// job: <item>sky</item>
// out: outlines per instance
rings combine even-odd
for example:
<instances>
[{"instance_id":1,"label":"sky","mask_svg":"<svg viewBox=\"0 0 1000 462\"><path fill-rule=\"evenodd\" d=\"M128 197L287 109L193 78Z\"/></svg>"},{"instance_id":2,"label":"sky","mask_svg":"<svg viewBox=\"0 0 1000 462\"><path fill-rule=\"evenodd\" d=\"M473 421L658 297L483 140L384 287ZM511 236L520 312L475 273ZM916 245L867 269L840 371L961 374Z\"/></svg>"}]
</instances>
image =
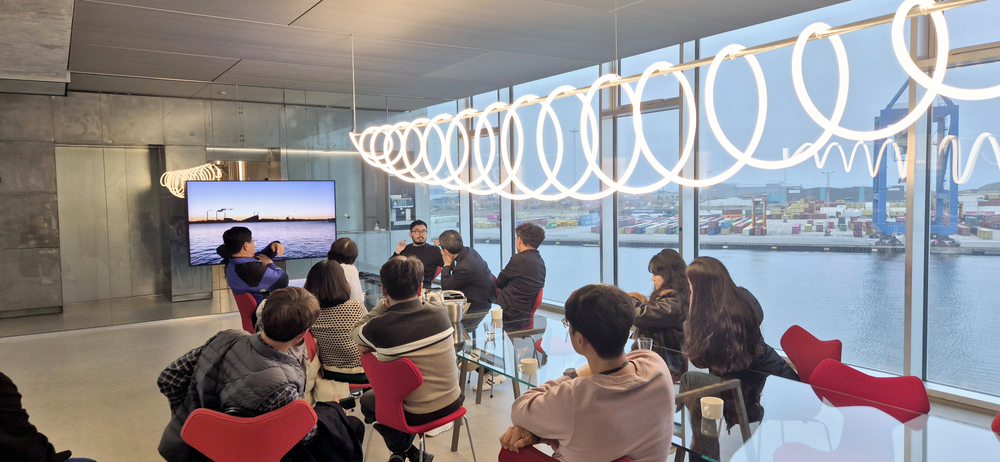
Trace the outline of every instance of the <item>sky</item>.
<instances>
[{"instance_id":1,"label":"sky","mask_svg":"<svg viewBox=\"0 0 1000 462\"><path fill-rule=\"evenodd\" d=\"M262 219L284 219L288 217L295 219L319 219L334 218L336 214L334 181L208 181L206 182L187 182L187 189L189 221L204 221L207 212L210 219L215 220L216 211L225 208L231 209L224 212L226 217L242 220L258 213ZM223 218L223 212L219 212L218 217Z\"/></svg>"}]
</instances>

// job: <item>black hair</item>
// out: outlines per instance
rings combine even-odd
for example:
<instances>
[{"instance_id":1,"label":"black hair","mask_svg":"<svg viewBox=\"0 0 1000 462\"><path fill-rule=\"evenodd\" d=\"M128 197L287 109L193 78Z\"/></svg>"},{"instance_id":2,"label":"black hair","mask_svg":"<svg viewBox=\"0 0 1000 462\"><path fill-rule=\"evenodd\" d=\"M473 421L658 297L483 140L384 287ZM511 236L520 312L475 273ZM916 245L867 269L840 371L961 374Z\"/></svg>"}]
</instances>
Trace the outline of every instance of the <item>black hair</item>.
<instances>
[{"instance_id":1,"label":"black hair","mask_svg":"<svg viewBox=\"0 0 1000 462\"><path fill-rule=\"evenodd\" d=\"M439 237L439 243L441 248L453 254L457 254L461 252L464 247L464 244L461 236L456 230L446 230Z\"/></svg>"},{"instance_id":2,"label":"black hair","mask_svg":"<svg viewBox=\"0 0 1000 462\"><path fill-rule=\"evenodd\" d=\"M565 303L565 316L573 330L579 332L593 347L595 351L602 359L613 359L623 354L635 316L635 309L631 298L620 288L606 284L590 284L575 291Z\"/></svg>"},{"instance_id":3,"label":"black hair","mask_svg":"<svg viewBox=\"0 0 1000 462\"><path fill-rule=\"evenodd\" d=\"M427 223L421 220L415 220L410 224L409 229L411 233L415 227L418 226L423 225L426 229L428 228Z\"/></svg>"},{"instance_id":4,"label":"black hair","mask_svg":"<svg viewBox=\"0 0 1000 462\"><path fill-rule=\"evenodd\" d=\"M413 256L394 256L380 268L380 277L383 290L389 297L395 300L405 300L417 296L423 284L424 274L424 268L422 262Z\"/></svg>"},{"instance_id":5,"label":"black hair","mask_svg":"<svg viewBox=\"0 0 1000 462\"><path fill-rule=\"evenodd\" d=\"M651 294L650 300L675 293L682 303L682 313L686 314L690 299L690 288L686 273L687 266L678 252L672 249L665 249L651 258L648 267L649 272L659 276L663 279L663 283L659 288L655 288Z\"/></svg>"},{"instance_id":6,"label":"black hair","mask_svg":"<svg viewBox=\"0 0 1000 462\"><path fill-rule=\"evenodd\" d=\"M545 238L545 233L544 229L537 225L530 223L522 223L521 225L517 226L515 231L517 236L521 239L523 244L536 249L541 245Z\"/></svg>"},{"instance_id":7,"label":"black hair","mask_svg":"<svg viewBox=\"0 0 1000 462\"><path fill-rule=\"evenodd\" d=\"M764 352L764 341L759 327L758 316L747 299L740 292L725 267L719 260L709 257L698 257L688 266L686 272L691 285L692 294L688 316L684 324L685 340L685 353L696 367L709 369L712 374L719 376L744 370L750 366L753 360Z\"/></svg>"},{"instance_id":8,"label":"black hair","mask_svg":"<svg viewBox=\"0 0 1000 462\"><path fill-rule=\"evenodd\" d=\"M223 239L226 249L230 255L240 252L245 244L252 241L252 233L249 228L237 226L229 229L223 233Z\"/></svg>"},{"instance_id":9,"label":"black hair","mask_svg":"<svg viewBox=\"0 0 1000 462\"><path fill-rule=\"evenodd\" d=\"M309 291L294 286L273 291L267 299L261 314L261 324L267 337L278 342L288 342L302 334L314 324L320 313L320 307L316 298Z\"/></svg>"},{"instance_id":10,"label":"black hair","mask_svg":"<svg viewBox=\"0 0 1000 462\"><path fill-rule=\"evenodd\" d=\"M350 299L350 287L340 263L330 260L317 262L309 271L305 282L304 288L314 295L322 308L333 307L342 304Z\"/></svg>"},{"instance_id":11,"label":"black hair","mask_svg":"<svg viewBox=\"0 0 1000 462\"><path fill-rule=\"evenodd\" d=\"M359 254L358 248L355 242L348 238L340 238L333 242L327 255L328 259L344 264L354 264Z\"/></svg>"}]
</instances>

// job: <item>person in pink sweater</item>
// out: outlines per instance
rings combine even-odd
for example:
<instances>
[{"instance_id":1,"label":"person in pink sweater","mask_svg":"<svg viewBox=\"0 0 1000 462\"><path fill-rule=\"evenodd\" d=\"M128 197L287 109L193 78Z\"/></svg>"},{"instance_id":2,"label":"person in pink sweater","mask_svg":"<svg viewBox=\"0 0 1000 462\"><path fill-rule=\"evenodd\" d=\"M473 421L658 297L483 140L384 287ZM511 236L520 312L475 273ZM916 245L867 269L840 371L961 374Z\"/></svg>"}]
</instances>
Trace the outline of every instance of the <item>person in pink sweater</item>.
<instances>
[{"instance_id":1,"label":"person in pink sweater","mask_svg":"<svg viewBox=\"0 0 1000 462\"><path fill-rule=\"evenodd\" d=\"M577 370L575 378L564 376L527 391L513 403L511 415L513 425L500 437L501 447L515 452L538 443L546 443L555 448L555 458L568 462L610 461L626 456L636 462L662 462L668 458L672 438L674 414L674 398L673 381L666 363L659 355L647 350L638 350L625 354L625 347L635 315L633 303L627 294L617 287L604 284L592 284L577 290L565 303L565 319L575 351L587 358L588 363Z\"/></svg>"}]
</instances>

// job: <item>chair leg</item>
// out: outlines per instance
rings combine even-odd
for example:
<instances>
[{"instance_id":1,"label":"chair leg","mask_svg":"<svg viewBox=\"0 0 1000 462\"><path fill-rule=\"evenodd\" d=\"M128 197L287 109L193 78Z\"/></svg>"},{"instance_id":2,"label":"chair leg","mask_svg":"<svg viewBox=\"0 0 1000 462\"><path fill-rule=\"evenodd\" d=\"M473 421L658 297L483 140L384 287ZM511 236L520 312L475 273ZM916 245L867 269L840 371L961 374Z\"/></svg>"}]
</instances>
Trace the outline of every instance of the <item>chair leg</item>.
<instances>
[{"instance_id":1,"label":"chair leg","mask_svg":"<svg viewBox=\"0 0 1000 462\"><path fill-rule=\"evenodd\" d=\"M478 462L471 431L471 427L468 420L467 416L463 416L465 423L472 451L474 462Z\"/></svg>"},{"instance_id":2,"label":"chair leg","mask_svg":"<svg viewBox=\"0 0 1000 462\"><path fill-rule=\"evenodd\" d=\"M422 433L418 435L420 440L419 447L419 462L423 462L424 458L425 446L425 434Z\"/></svg>"},{"instance_id":3,"label":"chair leg","mask_svg":"<svg viewBox=\"0 0 1000 462\"><path fill-rule=\"evenodd\" d=\"M368 455L370 451L370 447L371 443L374 438L374 435L370 435L372 436L368 437L368 441L365 448L363 459L366 462L367 460ZM373 422L370 427L371 432L374 432L374 424L377 422Z\"/></svg>"}]
</instances>

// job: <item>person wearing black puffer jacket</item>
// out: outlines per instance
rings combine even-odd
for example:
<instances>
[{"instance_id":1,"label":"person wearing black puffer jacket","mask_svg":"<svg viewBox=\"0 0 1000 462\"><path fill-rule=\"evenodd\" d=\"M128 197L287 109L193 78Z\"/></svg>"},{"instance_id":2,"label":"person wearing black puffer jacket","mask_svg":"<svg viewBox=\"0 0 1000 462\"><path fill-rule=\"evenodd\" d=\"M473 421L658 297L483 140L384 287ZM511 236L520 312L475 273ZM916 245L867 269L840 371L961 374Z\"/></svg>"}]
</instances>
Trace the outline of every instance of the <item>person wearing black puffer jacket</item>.
<instances>
[{"instance_id":1,"label":"person wearing black puffer jacket","mask_svg":"<svg viewBox=\"0 0 1000 462\"><path fill-rule=\"evenodd\" d=\"M0 455L3 461L22 462L94 462L90 459L71 458L71 451L65 451L57 453L47 437L38 431L36 427L30 423L28 414L22 406L21 395L13 381L6 374L0 373Z\"/></svg>"},{"instance_id":2,"label":"person wearing black puffer jacket","mask_svg":"<svg viewBox=\"0 0 1000 462\"><path fill-rule=\"evenodd\" d=\"M688 313L690 297L690 287L685 273L686 265L677 251L665 248L651 259L648 266L654 288L649 298L637 292L630 293L636 308L636 316L634 322L636 328L635 339L646 337L653 339L653 350L665 360L676 383L688 368L687 358L681 353L684 341L683 325ZM638 341L631 346L633 350L638 349Z\"/></svg>"}]
</instances>

